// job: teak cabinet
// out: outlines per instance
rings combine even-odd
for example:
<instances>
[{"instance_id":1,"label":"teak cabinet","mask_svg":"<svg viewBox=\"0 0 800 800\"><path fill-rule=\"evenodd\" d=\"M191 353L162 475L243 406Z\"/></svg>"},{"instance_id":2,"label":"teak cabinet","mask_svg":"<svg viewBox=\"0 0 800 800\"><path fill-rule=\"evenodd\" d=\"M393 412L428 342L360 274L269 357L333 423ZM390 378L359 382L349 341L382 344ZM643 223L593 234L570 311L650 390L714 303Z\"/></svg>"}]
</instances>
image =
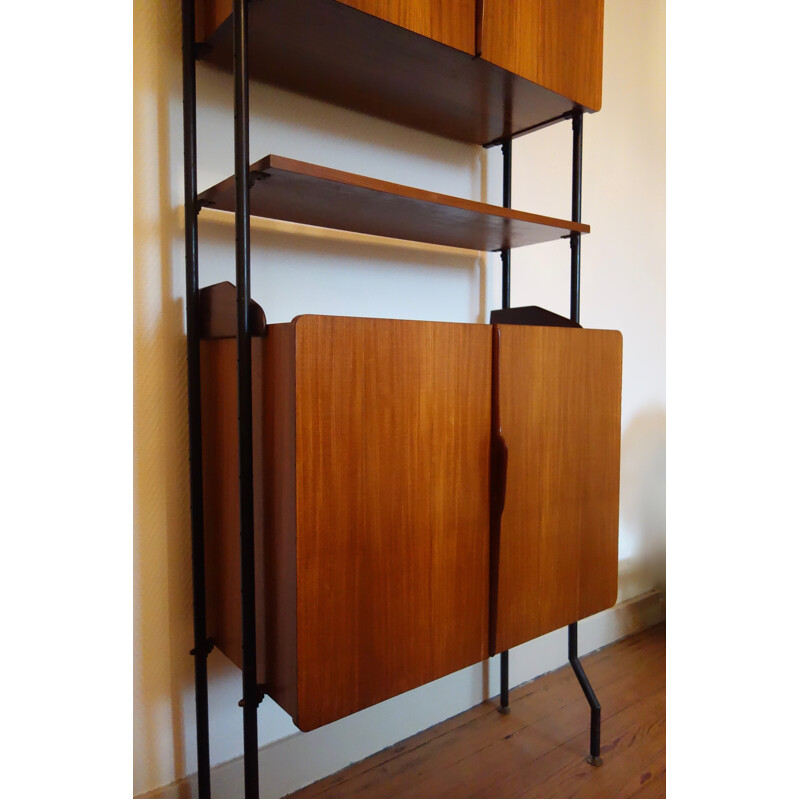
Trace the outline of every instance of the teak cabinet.
<instances>
[{"instance_id":1,"label":"teak cabinet","mask_svg":"<svg viewBox=\"0 0 800 800\"><path fill-rule=\"evenodd\" d=\"M602 99L603 0L483 0L484 14L480 51L482 58L512 73L560 94L593 111L600 110Z\"/></svg>"},{"instance_id":2,"label":"teak cabinet","mask_svg":"<svg viewBox=\"0 0 800 800\"><path fill-rule=\"evenodd\" d=\"M253 338L257 618L259 680L302 730L309 730L488 658L489 590L489 456L491 401L491 327L479 325L314 316L302 316L287 324L268 325L265 338ZM230 338L202 341L203 416L210 634L232 661L240 662L237 446L236 441L236 341Z\"/></svg>"},{"instance_id":3,"label":"teak cabinet","mask_svg":"<svg viewBox=\"0 0 800 800\"><path fill-rule=\"evenodd\" d=\"M250 37L249 67L252 76L277 86L457 140L487 145L558 120L577 111L599 111L602 94L603 0L252 0L248 6ZM209 47L204 57L219 68L230 70L233 56L231 0L199 0L198 38Z\"/></svg>"},{"instance_id":4,"label":"teak cabinet","mask_svg":"<svg viewBox=\"0 0 800 800\"><path fill-rule=\"evenodd\" d=\"M561 328L445 323L301 315L291 323L271 325L252 341L253 387L257 650L259 681L302 730L310 730L482 660L493 654L612 605L615 601L621 340L617 332ZM235 338L202 341L202 402L210 635L236 664L241 660L239 580ZM499 539L490 537L491 496L498 491L490 460L493 408L509 453Z\"/></svg>"},{"instance_id":5,"label":"teak cabinet","mask_svg":"<svg viewBox=\"0 0 800 800\"><path fill-rule=\"evenodd\" d=\"M342 3L441 43L471 54L475 54L476 42L476 0L337 0Z\"/></svg>"}]
</instances>

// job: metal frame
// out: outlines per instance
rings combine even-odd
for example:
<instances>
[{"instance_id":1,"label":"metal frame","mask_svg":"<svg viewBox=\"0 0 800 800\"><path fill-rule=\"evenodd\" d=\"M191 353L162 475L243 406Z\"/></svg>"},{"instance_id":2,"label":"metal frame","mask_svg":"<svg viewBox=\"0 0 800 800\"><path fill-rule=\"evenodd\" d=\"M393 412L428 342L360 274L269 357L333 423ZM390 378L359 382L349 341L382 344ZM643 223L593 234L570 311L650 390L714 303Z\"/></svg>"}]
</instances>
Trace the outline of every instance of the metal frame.
<instances>
[{"instance_id":1,"label":"metal frame","mask_svg":"<svg viewBox=\"0 0 800 800\"><path fill-rule=\"evenodd\" d=\"M206 634L206 605L200 391L199 289L198 270L198 214L200 209L197 198L196 96L196 78L195 9L194 0L182 0L183 120L184 144L184 196L187 350L188 410L190 449L190 480L194 644L190 654L194 656L198 778L199 797L210 797L210 772L207 661L212 645Z\"/></svg>"},{"instance_id":2,"label":"metal frame","mask_svg":"<svg viewBox=\"0 0 800 800\"><path fill-rule=\"evenodd\" d=\"M568 625L568 658L591 709L590 734L590 753L586 760L593 766L599 766L603 763L600 754L601 720L601 707L579 660L577 652L577 621ZM581 222L582 181L583 110L576 110L569 115L565 115L537 126L530 131L537 130L568 118L572 119L573 144L572 149L572 200L571 219L576 222ZM581 234L574 232L569 235L570 247L570 320L580 324L580 282ZM511 144L514 136L500 142L503 156L503 207L511 208ZM509 651L503 651L500 655L500 702L497 710L504 714L510 714L509 695ZM502 274L502 309L511 309L511 288L510 251L504 248L501 252Z\"/></svg>"},{"instance_id":3,"label":"metal frame","mask_svg":"<svg viewBox=\"0 0 800 800\"><path fill-rule=\"evenodd\" d=\"M248 0L233 0L233 15L235 103L234 137L235 141L238 430L239 443L243 669L242 686L245 798L259 797L257 710L264 694L257 682L255 620L252 377L250 317L250 210L249 137ZM198 245L197 145L196 126L196 62L205 47L195 41L195 0L182 0L183 117L184 139L184 195L188 397L194 645L190 653L194 657L197 743L198 791L201 798L210 797L210 767L207 658L213 647L206 630L206 603L201 428ZM577 656L577 622L569 625L569 660L591 707L590 764L600 765L600 706ZM573 124L572 220L581 221L582 109L533 127L533 131L572 117ZM570 234L571 262L570 317L579 323L580 289L580 234ZM503 207L511 208L512 139L529 131L525 131L485 146L501 145L503 156ZM502 249L502 309L511 308L511 249ZM500 712L509 713L509 651L501 654L501 689Z\"/></svg>"},{"instance_id":4,"label":"metal frame","mask_svg":"<svg viewBox=\"0 0 800 800\"><path fill-rule=\"evenodd\" d=\"M249 119L248 22L248 0L233 0L233 15L235 103L234 116L235 138L235 193L237 320L237 346L240 548L243 674L242 678L243 698L240 702L243 712L245 798L257 798L259 793L257 711L261 698L257 682L256 650L253 454L252 390L252 352L249 320L250 302L250 229Z\"/></svg>"},{"instance_id":5,"label":"metal frame","mask_svg":"<svg viewBox=\"0 0 800 800\"><path fill-rule=\"evenodd\" d=\"M259 797L257 709L263 695L257 683L255 635L255 601L252 412L252 372L249 315L250 309L249 92L247 31L247 0L234 0L234 12L235 141L238 426L240 487L243 680L243 698L239 704L243 709L245 797ZM195 40L195 0L182 0L182 26L185 224L187 349L189 411L191 520L194 625L195 690L199 798L210 797L210 771L207 658L213 646L206 633L206 603L201 431L198 247L198 223L196 117L196 61L204 49Z\"/></svg>"}]
</instances>

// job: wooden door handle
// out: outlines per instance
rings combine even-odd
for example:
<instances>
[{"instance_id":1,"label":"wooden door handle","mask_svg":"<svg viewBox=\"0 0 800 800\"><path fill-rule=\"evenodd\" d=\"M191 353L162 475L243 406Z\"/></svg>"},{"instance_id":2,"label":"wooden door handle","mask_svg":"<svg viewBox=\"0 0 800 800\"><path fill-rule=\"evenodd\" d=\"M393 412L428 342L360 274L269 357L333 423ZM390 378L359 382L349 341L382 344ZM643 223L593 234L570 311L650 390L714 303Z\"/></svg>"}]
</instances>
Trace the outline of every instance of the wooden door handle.
<instances>
[{"instance_id":1,"label":"wooden door handle","mask_svg":"<svg viewBox=\"0 0 800 800\"><path fill-rule=\"evenodd\" d=\"M508 458L508 449L506 441L500 432L496 432L492 438L491 467L491 513L493 522L498 525L503 512L505 502Z\"/></svg>"}]
</instances>

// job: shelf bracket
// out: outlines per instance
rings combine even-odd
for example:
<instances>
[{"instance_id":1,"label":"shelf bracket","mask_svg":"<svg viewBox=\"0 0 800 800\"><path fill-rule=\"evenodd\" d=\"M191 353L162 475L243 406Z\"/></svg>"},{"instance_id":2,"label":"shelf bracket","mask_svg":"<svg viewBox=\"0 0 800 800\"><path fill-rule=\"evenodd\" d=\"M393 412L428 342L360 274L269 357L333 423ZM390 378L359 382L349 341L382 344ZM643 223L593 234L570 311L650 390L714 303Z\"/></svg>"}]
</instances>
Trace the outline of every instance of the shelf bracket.
<instances>
[{"instance_id":1,"label":"shelf bracket","mask_svg":"<svg viewBox=\"0 0 800 800\"><path fill-rule=\"evenodd\" d=\"M248 181L250 189L259 181L265 180L270 177L269 173L262 171L256 170L249 171Z\"/></svg>"},{"instance_id":2,"label":"shelf bracket","mask_svg":"<svg viewBox=\"0 0 800 800\"><path fill-rule=\"evenodd\" d=\"M192 656L198 655L206 657L211 653L214 647L213 639L208 638L205 643L205 647L197 649L197 647L193 648L189 651Z\"/></svg>"},{"instance_id":3,"label":"shelf bracket","mask_svg":"<svg viewBox=\"0 0 800 800\"><path fill-rule=\"evenodd\" d=\"M257 708L262 702L266 695L263 687L259 684L258 691L256 697L255 707ZM246 703L245 699L240 699L237 705L242 708L246 708Z\"/></svg>"}]
</instances>

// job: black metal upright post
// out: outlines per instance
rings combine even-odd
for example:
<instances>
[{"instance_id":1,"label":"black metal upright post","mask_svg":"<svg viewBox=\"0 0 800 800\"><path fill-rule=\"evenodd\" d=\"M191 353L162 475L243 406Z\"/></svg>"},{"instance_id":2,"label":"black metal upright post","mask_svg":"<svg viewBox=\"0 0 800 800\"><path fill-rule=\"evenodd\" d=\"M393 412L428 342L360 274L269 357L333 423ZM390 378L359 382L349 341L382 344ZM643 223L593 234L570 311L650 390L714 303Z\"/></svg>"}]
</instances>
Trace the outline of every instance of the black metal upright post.
<instances>
[{"instance_id":1,"label":"black metal upright post","mask_svg":"<svg viewBox=\"0 0 800 800\"><path fill-rule=\"evenodd\" d=\"M503 156L503 208L511 208L512 149L512 139L509 138L500 144ZM510 710L509 703L509 651L501 651L500 668L500 678L501 686L499 711L504 714L508 714ZM502 273L502 308L507 309L511 307L511 254L509 248L505 248L501 251Z\"/></svg>"},{"instance_id":2,"label":"black metal upright post","mask_svg":"<svg viewBox=\"0 0 800 800\"><path fill-rule=\"evenodd\" d=\"M572 189L572 221L581 222L582 184L582 155L583 133L583 112L576 112L573 118ZM581 235L573 232L570 237L571 261L570 317L575 323L580 323L580 281Z\"/></svg>"},{"instance_id":3,"label":"black metal upright post","mask_svg":"<svg viewBox=\"0 0 800 800\"><path fill-rule=\"evenodd\" d=\"M601 718L601 707L578 658L578 630L577 621L568 625L568 658L591 709L590 736L590 753L586 760L593 766L603 765L600 755ZM576 112L573 118L572 191L572 221L581 222L582 183L583 112ZM580 252L581 238L579 233L572 233L570 237L571 258L570 317L576 323L580 322Z\"/></svg>"},{"instance_id":4,"label":"black metal upright post","mask_svg":"<svg viewBox=\"0 0 800 800\"><path fill-rule=\"evenodd\" d=\"M198 265L198 228L196 118L195 9L194 0L182 0L183 121L184 153L185 280L186 288L188 411L190 460L190 484L194 646L190 654L194 655L198 782L199 798L210 798L210 772L207 662L210 646L206 629L206 605L200 393L199 298Z\"/></svg>"},{"instance_id":5,"label":"black metal upright post","mask_svg":"<svg viewBox=\"0 0 800 800\"><path fill-rule=\"evenodd\" d=\"M248 42L248 0L234 0L235 150L237 331L239 463L243 680L243 718L245 798L259 797L257 710L260 699L256 673L253 462L252 383L251 343L249 317L250 295L249 110Z\"/></svg>"},{"instance_id":6,"label":"black metal upright post","mask_svg":"<svg viewBox=\"0 0 800 800\"><path fill-rule=\"evenodd\" d=\"M502 143L501 148L503 156L503 208L511 208L511 184L512 162L512 141L510 138ZM501 251L502 273L502 309L511 308L511 254L509 248L505 248Z\"/></svg>"}]
</instances>

